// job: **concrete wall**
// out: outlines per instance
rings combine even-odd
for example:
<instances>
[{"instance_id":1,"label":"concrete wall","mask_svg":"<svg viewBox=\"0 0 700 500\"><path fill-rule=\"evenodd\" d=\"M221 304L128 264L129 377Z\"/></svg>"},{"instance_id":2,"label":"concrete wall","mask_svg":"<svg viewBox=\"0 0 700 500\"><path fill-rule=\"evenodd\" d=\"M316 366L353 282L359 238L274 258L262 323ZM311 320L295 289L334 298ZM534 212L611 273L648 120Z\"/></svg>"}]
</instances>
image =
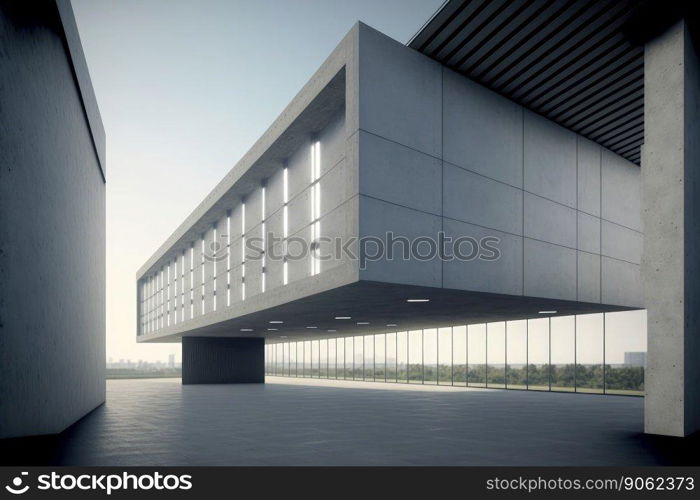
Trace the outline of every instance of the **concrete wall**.
<instances>
[{"instance_id":1,"label":"concrete wall","mask_svg":"<svg viewBox=\"0 0 700 500\"><path fill-rule=\"evenodd\" d=\"M700 241L700 184L699 178L700 148L698 144L700 116L700 64L696 31L694 43L689 25L681 21L647 44L645 51L645 140L642 158L645 240L642 273L648 309L648 364L646 374L645 431L649 433L680 436L688 435L700 429L700 317L700 294L698 284Z\"/></svg>"},{"instance_id":2,"label":"concrete wall","mask_svg":"<svg viewBox=\"0 0 700 500\"><path fill-rule=\"evenodd\" d=\"M639 274L642 240L640 213L640 170L636 165L492 92L374 30L362 24L359 35L359 109L360 235L381 237L387 230L411 238L427 236L437 240L440 230L448 237L471 236L478 239L491 235L500 239L500 261L457 261L384 259L366 264L360 279L639 307L643 305Z\"/></svg>"},{"instance_id":3,"label":"concrete wall","mask_svg":"<svg viewBox=\"0 0 700 500\"><path fill-rule=\"evenodd\" d=\"M3 51L0 78L0 271L0 438L59 432L103 402L105 397L105 186L99 157L104 157L104 137L100 127L91 127L87 114L99 120L97 108L86 109L90 100L78 83L77 73L85 86L90 77L72 63L74 58L83 56L67 50L78 38L71 25L62 24L56 6L49 2L34 4L29 8L4 2L0 8L0 45ZM68 4L62 4L61 16L71 15Z\"/></svg>"}]
</instances>

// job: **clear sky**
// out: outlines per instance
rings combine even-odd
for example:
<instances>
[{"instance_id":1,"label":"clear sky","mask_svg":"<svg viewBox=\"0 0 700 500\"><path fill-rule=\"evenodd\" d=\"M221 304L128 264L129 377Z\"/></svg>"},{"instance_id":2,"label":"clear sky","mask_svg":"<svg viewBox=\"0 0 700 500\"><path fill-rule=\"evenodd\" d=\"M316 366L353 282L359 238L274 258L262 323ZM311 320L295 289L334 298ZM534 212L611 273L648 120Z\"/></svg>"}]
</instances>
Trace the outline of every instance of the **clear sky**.
<instances>
[{"instance_id":1,"label":"clear sky","mask_svg":"<svg viewBox=\"0 0 700 500\"><path fill-rule=\"evenodd\" d=\"M273 121L358 19L402 42L406 42L436 10L443 0L188 0L73 0L73 6L92 80L107 135L107 356L116 359L166 360L170 352L180 357L180 344L135 344L135 272L245 153Z\"/></svg>"}]
</instances>

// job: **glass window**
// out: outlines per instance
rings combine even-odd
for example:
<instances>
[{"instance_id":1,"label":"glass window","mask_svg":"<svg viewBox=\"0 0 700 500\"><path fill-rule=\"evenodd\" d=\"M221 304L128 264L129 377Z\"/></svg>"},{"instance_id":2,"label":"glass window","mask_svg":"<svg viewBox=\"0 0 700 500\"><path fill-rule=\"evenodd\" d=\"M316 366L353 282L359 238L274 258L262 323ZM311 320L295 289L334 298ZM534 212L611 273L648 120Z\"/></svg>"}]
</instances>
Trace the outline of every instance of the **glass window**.
<instances>
[{"instance_id":1,"label":"glass window","mask_svg":"<svg viewBox=\"0 0 700 500\"><path fill-rule=\"evenodd\" d=\"M408 332L399 332L396 334L397 338L397 381L402 382L408 382Z\"/></svg>"},{"instance_id":2,"label":"glass window","mask_svg":"<svg viewBox=\"0 0 700 500\"><path fill-rule=\"evenodd\" d=\"M296 377L304 377L304 342L302 341L297 342L296 372Z\"/></svg>"},{"instance_id":3,"label":"glass window","mask_svg":"<svg viewBox=\"0 0 700 500\"><path fill-rule=\"evenodd\" d=\"M549 377L549 318L540 318L536 319L528 320L528 389L533 390L550 390Z\"/></svg>"},{"instance_id":4,"label":"glass window","mask_svg":"<svg viewBox=\"0 0 700 500\"><path fill-rule=\"evenodd\" d=\"M376 381L386 381L386 370L385 366L386 360L386 334L379 334L374 336L374 376Z\"/></svg>"},{"instance_id":5,"label":"glass window","mask_svg":"<svg viewBox=\"0 0 700 500\"><path fill-rule=\"evenodd\" d=\"M276 346L276 374L280 376L284 375L283 356L283 343L277 343Z\"/></svg>"},{"instance_id":6,"label":"glass window","mask_svg":"<svg viewBox=\"0 0 700 500\"><path fill-rule=\"evenodd\" d=\"M454 326L452 329L452 338L453 346L452 350L453 362L453 385L466 386L467 368L467 328L464 324L460 326Z\"/></svg>"},{"instance_id":7,"label":"glass window","mask_svg":"<svg viewBox=\"0 0 700 500\"><path fill-rule=\"evenodd\" d=\"M345 360L344 379L353 379L353 368L354 364L353 360L354 356L353 337L347 337L344 339L345 343Z\"/></svg>"},{"instance_id":8,"label":"glass window","mask_svg":"<svg viewBox=\"0 0 700 500\"><path fill-rule=\"evenodd\" d=\"M374 365L375 361L374 344L374 335L364 336L364 379L370 381L374 381Z\"/></svg>"},{"instance_id":9,"label":"glass window","mask_svg":"<svg viewBox=\"0 0 700 500\"><path fill-rule=\"evenodd\" d=\"M328 378L328 341L325 339L321 339L319 342L319 377L324 378Z\"/></svg>"},{"instance_id":10,"label":"glass window","mask_svg":"<svg viewBox=\"0 0 700 500\"><path fill-rule=\"evenodd\" d=\"M446 328L440 328L438 331L438 383L441 385L452 385L452 328L448 327Z\"/></svg>"},{"instance_id":11,"label":"glass window","mask_svg":"<svg viewBox=\"0 0 700 500\"><path fill-rule=\"evenodd\" d=\"M576 316L576 392L602 393L604 376L603 371L604 341L604 319L603 314L589 314Z\"/></svg>"},{"instance_id":12,"label":"glass window","mask_svg":"<svg viewBox=\"0 0 700 500\"><path fill-rule=\"evenodd\" d=\"M423 379L425 384L437 384L438 353L437 336L437 329L425 329L423 332Z\"/></svg>"},{"instance_id":13,"label":"glass window","mask_svg":"<svg viewBox=\"0 0 700 500\"><path fill-rule=\"evenodd\" d=\"M468 355L468 372L467 381L469 386L486 387L486 328L485 324L477 324L475 325L468 325L468 347L467 351Z\"/></svg>"},{"instance_id":14,"label":"glass window","mask_svg":"<svg viewBox=\"0 0 700 500\"><path fill-rule=\"evenodd\" d=\"M337 338L336 341L336 353L337 351L336 360L336 366L337 364L336 373L336 377L339 379L345 379L345 338Z\"/></svg>"},{"instance_id":15,"label":"glass window","mask_svg":"<svg viewBox=\"0 0 700 500\"><path fill-rule=\"evenodd\" d=\"M408 333L408 375L409 383L423 383L423 353L422 330L415 330Z\"/></svg>"},{"instance_id":16,"label":"glass window","mask_svg":"<svg viewBox=\"0 0 700 500\"><path fill-rule=\"evenodd\" d=\"M605 384L607 393L620 394L644 395L644 376L646 364L647 326L646 311L642 310L609 313L605 313Z\"/></svg>"},{"instance_id":17,"label":"glass window","mask_svg":"<svg viewBox=\"0 0 700 500\"><path fill-rule=\"evenodd\" d=\"M397 333L386 333L386 380L394 383L397 379Z\"/></svg>"},{"instance_id":18,"label":"glass window","mask_svg":"<svg viewBox=\"0 0 700 500\"><path fill-rule=\"evenodd\" d=\"M265 348L265 373L269 375L271 371L270 366L271 362L270 355L271 345L266 343Z\"/></svg>"},{"instance_id":19,"label":"glass window","mask_svg":"<svg viewBox=\"0 0 700 500\"><path fill-rule=\"evenodd\" d=\"M304 377L308 377L312 376L312 352L311 341L304 341L304 347L303 345L304 353Z\"/></svg>"},{"instance_id":20,"label":"glass window","mask_svg":"<svg viewBox=\"0 0 700 500\"><path fill-rule=\"evenodd\" d=\"M336 369L336 356L337 350L336 343L336 339L328 339L328 378L336 378L337 374Z\"/></svg>"},{"instance_id":21,"label":"glass window","mask_svg":"<svg viewBox=\"0 0 700 500\"><path fill-rule=\"evenodd\" d=\"M575 316L562 316L560 317L552 317L550 326L551 330L550 338L551 346L551 365L550 369L551 383L551 390L556 391L564 391L571 392L575 390Z\"/></svg>"},{"instance_id":22,"label":"glass window","mask_svg":"<svg viewBox=\"0 0 700 500\"><path fill-rule=\"evenodd\" d=\"M364 352L363 354L364 346L364 339L361 335L354 338L354 358L353 375L353 379L358 380L363 379L364 359Z\"/></svg>"},{"instance_id":23,"label":"glass window","mask_svg":"<svg viewBox=\"0 0 700 500\"><path fill-rule=\"evenodd\" d=\"M284 345L284 361L285 369L284 373L286 377L290 375L290 343L286 342L282 345Z\"/></svg>"},{"instance_id":24,"label":"glass window","mask_svg":"<svg viewBox=\"0 0 700 500\"><path fill-rule=\"evenodd\" d=\"M512 389L518 389L522 390L527 389L527 320L507 321L506 329L507 351L506 355L507 363L507 388Z\"/></svg>"},{"instance_id":25,"label":"glass window","mask_svg":"<svg viewBox=\"0 0 700 500\"><path fill-rule=\"evenodd\" d=\"M311 343L312 354L311 367L311 377L319 377L319 365L320 361L319 344L319 340L312 340Z\"/></svg>"},{"instance_id":26,"label":"glass window","mask_svg":"<svg viewBox=\"0 0 700 500\"><path fill-rule=\"evenodd\" d=\"M506 331L506 327L505 322L496 322L487 324L487 386L495 388L505 388L505 369L506 341L505 337Z\"/></svg>"},{"instance_id":27,"label":"glass window","mask_svg":"<svg viewBox=\"0 0 700 500\"><path fill-rule=\"evenodd\" d=\"M289 371L290 376L295 377L297 376L297 347L296 342L291 342L289 351L290 361L290 373Z\"/></svg>"}]
</instances>

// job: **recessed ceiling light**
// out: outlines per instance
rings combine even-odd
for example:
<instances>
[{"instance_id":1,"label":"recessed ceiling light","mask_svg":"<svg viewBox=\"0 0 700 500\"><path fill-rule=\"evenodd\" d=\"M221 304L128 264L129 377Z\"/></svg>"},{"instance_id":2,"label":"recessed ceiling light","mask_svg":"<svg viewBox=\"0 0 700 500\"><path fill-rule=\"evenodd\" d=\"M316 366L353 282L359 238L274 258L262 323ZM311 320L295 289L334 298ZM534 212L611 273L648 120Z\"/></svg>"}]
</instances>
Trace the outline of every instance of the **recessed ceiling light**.
<instances>
[{"instance_id":1,"label":"recessed ceiling light","mask_svg":"<svg viewBox=\"0 0 700 500\"><path fill-rule=\"evenodd\" d=\"M276 328L267 328L268 331L278 331L278 329Z\"/></svg>"},{"instance_id":2,"label":"recessed ceiling light","mask_svg":"<svg viewBox=\"0 0 700 500\"><path fill-rule=\"evenodd\" d=\"M318 327L316 326L308 326L305 328L310 329L315 329Z\"/></svg>"},{"instance_id":3,"label":"recessed ceiling light","mask_svg":"<svg viewBox=\"0 0 700 500\"><path fill-rule=\"evenodd\" d=\"M407 302L412 303L428 302L431 300L429 299L407 299Z\"/></svg>"},{"instance_id":4,"label":"recessed ceiling light","mask_svg":"<svg viewBox=\"0 0 700 500\"><path fill-rule=\"evenodd\" d=\"M390 327L395 327L398 325L396 324L388 324L385 326Z\"/></svg>"},{"instance_id":5,"label":"recessed ceiling light","mask_svg":"<svg viewBox=\"0 0 700 500\"><path fill-rule=\"evenodd\" d=\"M538 314L555 314L559 311L553 310L542 310L544 311L539 311Z\"/></svg>"},{"instance_id":6,"label":"recessed ceiling light","mask_svg":"<svg viewBox=\"0 0 700 500\"><path fill-rule=\"evenodd\" d=\"M330 329L328 330L326 331L328 332L332 332L330 333L335 332L337 331L334 329Z\"/></svg>"},{"instance_id":7,"label":"recessed ceiling light","mask_svg":"<svg viewBox=\"0 0 700 500\"><path fill-rule=\"evenodd\" d=\"M357 322L357 325L368 325L371 323L367 322Z\"/></svg>"},{"instance_id":8,"label":"recessed ceiling light","mask_svg":"<svg viewBox=\"0 0 700 500\"><path fill-rule=\"evenodd\" d=\"M254 330L250 328L241 328L240 331L243 332L251 332Z\"/></svg>"},{"instance_id":9,"label":"recessed ceiling light","mask_svg":"<svg viewBox=\"0 0 700 500\"><path fill-rule=\"evenodd\" d=\"M268 322L271 324L283 324L283 321L279 320L272 320Z\"/></svg>"},{"instance_id":10,"label":"recessed ceiling light","mask_svg":"<svg viewBox=\"0 0 700 500\"><path fill-rule=\"evenodd\" d=\"M352 318L349 316L336 316L335 319L338 320L348 320Z\"/></svg>"},{"instance_id":11,"label":"recessed ceiling light","mask_svg":"<svg viewBox=\"0 0 700 500\"><path fill-rule=\"evenodd\" d=\"M280 337L280 338L285 339L289 337L283 335L281 336Z\"/></svg>"}]
</instances>

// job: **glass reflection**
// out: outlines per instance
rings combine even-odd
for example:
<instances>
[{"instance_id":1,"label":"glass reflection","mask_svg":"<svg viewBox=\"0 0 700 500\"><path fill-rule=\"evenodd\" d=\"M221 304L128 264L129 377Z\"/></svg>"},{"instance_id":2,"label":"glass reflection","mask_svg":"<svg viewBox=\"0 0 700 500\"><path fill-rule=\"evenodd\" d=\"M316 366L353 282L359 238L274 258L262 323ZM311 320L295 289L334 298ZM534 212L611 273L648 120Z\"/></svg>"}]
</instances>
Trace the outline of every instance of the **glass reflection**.
<instances>
[{"instance_id":1,"label":"glass reflection","mask_svg":"<svg viewBox=\"0 0 700 500\"><path fill-rule=\"evenodd\" d=\"M571 392L575 390L575 318L571 316L551 317L551 332L550 336L551 346L551 365L550 369L551 385L551 390Z\"/></svg>"},{"instance_id":2,"label":"glass reflection","mask_svg":"<svg viewBox=\"0 0 700 500\"><path fill-rule=\"evenodd\" d=\"M523 390L527 389L527 320L508 321L506 326L507 346L506 358L507 360L507 369L506 373L507 377L507 388Z\"/></svg>"},{"instance_id":3,"label":"glass reflection","mask_svg":"<svg viewBox=\"0 0 700 500\"><path fill-rule=\"evenodd\" d=\"M426 384L437 384L438 351L437 340L437 329L425 329L423 333L423 382Z\"/></svg>"},{"instance_id":4,"label":"glass reflection","mask_svg":"<svg viewBox=\"0 0 700 500\"><path fill-rule=\"evenodd\" d=\"M602 313L576 316L576 392L602 393L604 389L604 370L603 366L604 348L604 320Z\"/></svg>"},{"instance_id":5,"label":"glass reflection","mask_svg":"<svg viewBox=\"0 0 700 500\"><path fill-rule=\"evenodd\" d=\"M646 311L638 310L636 311L627 311L605 315L605 392L611 394L644 395L644 378L646 363L647 324Z\"/></svg>"},{"instance_id":6,"label":"glass reflection","mask_svg":"<svg viewBox=\"0 0 700 500\"><path fill-rule=\"evenodd\" d=\"M453 362L453 385L466 386L467 382L467 329L466 325L461 325L452 327L452 338L453 346L452 350Z\"/></svg>"},{"instance_id":7,"label":"glass reflection","mask_svg":"<svg viewBox=\"0 0 700 500\"><path fill-rule=\"evenodd\" d=\"M437 341L438 345L438 383L441 385L452 385L452 327L440 328L438 331L438 337Z\"/></svg>"},{"instance_id":8,"label":"glass reflection","mask_svg":"<svg viewBox=\"0 0 700 500\"><path fill-rule=\"evenodd\" d=\"M467 336L468 371L467 376L467 383L469 386L482 387L486 387L486 340L486 324L477 324L475 325L468 325Z\"/></svg>"},{"instance_id":9,"label":"glass reflection","mask_svg":"<svg viewBox=\"0 0 700 500\"><path fill-rule=\"evenodd\" d=\"M498 322L496 323L488 323L486 328L487 332L487 386L494 388L505 388L505 367L506 345L506 326L505 322Z\"/></svg>"},{"instance_id":10,"label":"glass reflection","mask_svg":"<svg viewBox=\"0 0 700 500\"><path fill-rule=\"evenodd\" d=\"M423 369L422 371L423 353L422 330L416 330L408 332L408 377L409 383L417 383L419 384L423 382Z\"/></svg>"}]
</instances>

